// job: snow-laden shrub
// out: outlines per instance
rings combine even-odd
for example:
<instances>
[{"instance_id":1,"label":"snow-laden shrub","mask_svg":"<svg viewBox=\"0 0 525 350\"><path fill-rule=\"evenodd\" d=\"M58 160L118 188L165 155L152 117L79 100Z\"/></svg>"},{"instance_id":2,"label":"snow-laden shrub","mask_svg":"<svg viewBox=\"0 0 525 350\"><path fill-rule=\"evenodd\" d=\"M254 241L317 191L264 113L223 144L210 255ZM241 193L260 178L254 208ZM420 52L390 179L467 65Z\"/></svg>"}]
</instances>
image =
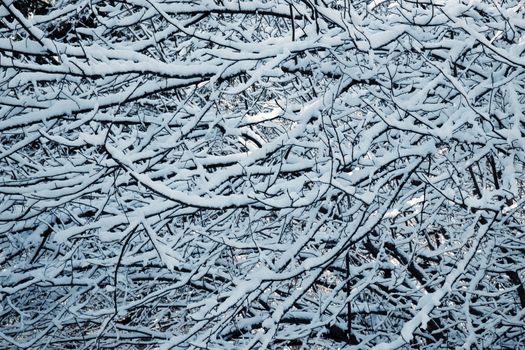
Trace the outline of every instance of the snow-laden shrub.
<instances>
[{"instance_id":1,"label":"snow-laden shrub","mask_svg":"<svg viewBox=\"0 0 525 350\"><path fill-rule=\"evenodd\" d=\"M296 1L60 0L31 15L21 2L1 1L0 41L0 348L78 349L107 348L277 349L516 348L525 341L524 236L524 161L525 9L522 1Z\"/></svg>"}]
</instances>

